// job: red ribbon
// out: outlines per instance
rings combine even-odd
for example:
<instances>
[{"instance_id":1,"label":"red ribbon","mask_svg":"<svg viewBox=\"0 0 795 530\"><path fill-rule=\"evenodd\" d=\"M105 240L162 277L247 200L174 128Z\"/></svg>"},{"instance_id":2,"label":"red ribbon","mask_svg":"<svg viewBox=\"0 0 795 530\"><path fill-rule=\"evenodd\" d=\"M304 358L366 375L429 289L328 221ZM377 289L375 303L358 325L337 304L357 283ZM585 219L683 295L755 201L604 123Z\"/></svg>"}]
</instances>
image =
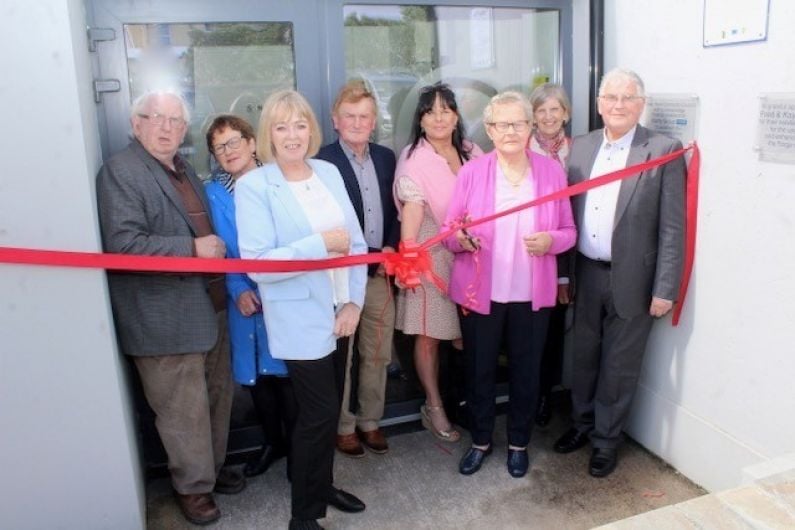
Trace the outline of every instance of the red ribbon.
<instances>
[{"instance_id":1,"label":"red ribbon","mask_svg":"<svg viewBox=\"0 0 795 530\"><path fill-rule=\"evenodd\" d=\"M693 155L688 170L686 188L686 213L685 264L676 308L673 317L673 326L679 322L694 262L700 161L699 147L695 144L652 160L584 181L507 210L461 224L418 245L412 241L401 242L398 253L375 253L314 260L290 260L224 259L60 251L9 247L0 247L0 263L102 269L121 271L185 273L263 273L311 271L383 262L388 275L394 275L401 284L408 288L415 288L421 284L420 278L425 277L443 292L447 292L444 281L433 272L429 248L461 229L479 225L510 214L548 202L567 198L670 162L692 149Z\"/></svg>"}]
</instances>

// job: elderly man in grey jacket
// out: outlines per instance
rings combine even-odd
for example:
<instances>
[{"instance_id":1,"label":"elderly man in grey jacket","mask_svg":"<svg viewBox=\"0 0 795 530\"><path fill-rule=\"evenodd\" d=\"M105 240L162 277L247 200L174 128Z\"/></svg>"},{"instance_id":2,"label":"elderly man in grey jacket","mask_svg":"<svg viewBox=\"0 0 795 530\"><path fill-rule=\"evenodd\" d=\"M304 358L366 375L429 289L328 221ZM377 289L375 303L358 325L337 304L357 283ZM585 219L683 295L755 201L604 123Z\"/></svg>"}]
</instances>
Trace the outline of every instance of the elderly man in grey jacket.
<instances>
[{"instance_id":1,"label":"elderly man in grey jacket","mask_svg":"<svg viewBox=\"0 0 795 530\"><path fill-rule=\"evenodd\" d=\"M233 391L228 347L224 340L225 326L223 313L216 313L211 295L211 282L207 276L195 274L154 274L109 272L108 279L112 306L121 351L132 359L140 376L147 401L156 414L156 427L168 455L168 464L177 500L186 518L193 523L206 524L221 516L211 493L236 493L246 487L243 477L221 468L225 458ZM225 256L224 242L214 234L204 191L192 168L177 152L186 134L189 112L181 95L168 92L151 92L140 97L132 105L131 120L134 139L127 148L108 159L97 176L98 209L104 249L108 252L140 255L220 258Z\"/></svg>"},{"instance_id":2,"label":"elderly man in grey jacket","mask_svg":"<svg viewBox=\"0 0 795 530\"><path fill-rule=\"evenodd\" d=\"M590 442L593 449L589 465L589 475L600 478L610 475L617 466L617 453L636 389L647 341L654 319L666 315L674 306L682 272L683 256L685 164L681 157L664 165L596 189L573 199L573 208L579 233L574 280L575 308L572 386L572 427L556 442L554 449L560 453L573 452ZM605 74L600 87L598 109L605 127L574 139L567 164L569 184L573 184L668 154L682 148L678 141L645 128L638 123L645 106L644 84L637 74L629 70L615 69Z\"/></svg>"}]
</instances>

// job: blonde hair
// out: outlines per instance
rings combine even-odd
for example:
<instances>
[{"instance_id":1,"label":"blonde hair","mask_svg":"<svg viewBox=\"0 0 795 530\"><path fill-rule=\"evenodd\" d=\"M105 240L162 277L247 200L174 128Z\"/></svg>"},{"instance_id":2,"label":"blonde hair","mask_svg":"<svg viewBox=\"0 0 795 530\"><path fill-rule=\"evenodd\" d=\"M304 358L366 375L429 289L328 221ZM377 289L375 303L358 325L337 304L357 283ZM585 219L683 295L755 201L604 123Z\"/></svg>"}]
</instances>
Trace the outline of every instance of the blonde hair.
<instances>
[{"instance_id":1,"label":"blonde hair","mask_svg":"<svg viewBox=\"0 0 795 530\"><path fill-rule=\"evenodd\" d=\"M271 128L273 123L286 120L294 116L304 119L309 122L310 140L306 157L310 158L316 155L322 143L322 134L314 113L310 105L303 95L294 90L281 90L271 94L264 102L259 122L257 136L257 154L263 162L275 162L275 152L272 142Z\"/></svg>"}]
</instances>

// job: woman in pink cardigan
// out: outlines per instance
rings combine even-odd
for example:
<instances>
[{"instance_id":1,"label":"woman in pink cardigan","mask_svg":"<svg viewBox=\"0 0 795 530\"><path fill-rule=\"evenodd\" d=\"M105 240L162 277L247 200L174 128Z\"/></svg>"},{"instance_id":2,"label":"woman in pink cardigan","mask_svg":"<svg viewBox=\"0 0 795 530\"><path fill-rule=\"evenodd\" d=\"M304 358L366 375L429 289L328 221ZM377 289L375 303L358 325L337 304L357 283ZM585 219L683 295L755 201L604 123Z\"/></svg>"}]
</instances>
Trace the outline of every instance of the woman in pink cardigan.
<instances>
[{"instance_id":1,"label":"woman in pink cardigan","mask_svg":"<svg viewBox=\"0 0 795 530\"><path fill-rule=\"evenodd\" d=\"M467 362L467 401L470 409L472 446L459 462L459 471L466 475L477 472L492 449L492 439L495 417L495 381L498 354L503 340L506 345L509 367L508 453L507 469L514 478L524 476L529 468L527 451L538 394L539 368L551 307L555 306L557 294L557 272L556 255L572 248L577 238L569 200L564 199L550 202L466 230L460 230L444 240L444 245L455 255L448 294L459 306L463 339ZM464 220L481 218L549 194L566 186L566 177L559 163L527 150L532 112L529 102L521 93L508 91L494 96L484 111L484 124L496 150L469 162L461 169L442 230L448 230Z\"/></svg>"}]
</instances>

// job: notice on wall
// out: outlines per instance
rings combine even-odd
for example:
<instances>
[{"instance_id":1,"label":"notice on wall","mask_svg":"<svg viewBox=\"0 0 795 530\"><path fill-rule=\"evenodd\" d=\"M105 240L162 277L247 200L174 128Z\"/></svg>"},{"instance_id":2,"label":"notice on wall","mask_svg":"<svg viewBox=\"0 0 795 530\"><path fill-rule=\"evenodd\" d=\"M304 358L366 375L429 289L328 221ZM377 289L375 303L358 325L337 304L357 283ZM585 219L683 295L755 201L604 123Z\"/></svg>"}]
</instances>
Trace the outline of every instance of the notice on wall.
<instances>
[{"instance_id":1,"label":"notice on wall","mask_svg":"<svg viewBox=\"0 0 795 530\"><path fill-rule=\"evenodd\" d=\"M642 120L642 124L652 130L677 139L685 146L696 139L697 114L699 107L699 98L694 94L648 94L646 108Z\"/></svg>"},{"instance_id":2,"label":"notice on wall","mask_svg":"<svg viewBox=\"0 0 795 530\"><path fill-rule=\"evenodd\" d=\"M769 14L769 0L704 0L703 45L705 47L733 44L764 40L767 38L767 29Z\"/></svg>"},{"instance_id":3,"label":"notice on wall","mask_svg":"<svg viewBox=\"0 0 795 530\"><path fill-rule=\"evenodd\" d=\"M759 159L763 161L795 164L795 94L769 94L760 96L760 106L757 129L757 141L756 148L759 153Z\"/></svg>"}]
</instances>

